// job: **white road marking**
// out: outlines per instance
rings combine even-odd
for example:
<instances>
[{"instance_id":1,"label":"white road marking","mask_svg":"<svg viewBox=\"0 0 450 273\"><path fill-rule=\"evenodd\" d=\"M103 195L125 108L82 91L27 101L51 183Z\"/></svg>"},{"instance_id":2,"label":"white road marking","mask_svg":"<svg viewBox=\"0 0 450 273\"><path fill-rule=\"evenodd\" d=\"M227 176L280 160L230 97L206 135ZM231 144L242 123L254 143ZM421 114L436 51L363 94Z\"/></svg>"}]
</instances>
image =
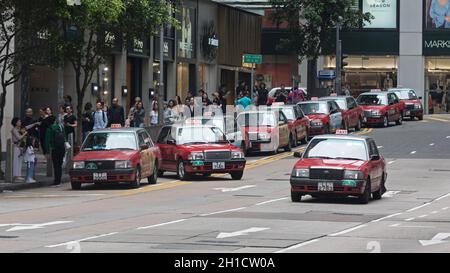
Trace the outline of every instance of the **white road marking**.
<instances>
[{"instance_id":1,"label":"white road marking","mask_svg":"<svg viewBox=\"0 0 450 273\"><path fill-rule=\"evenodd\" d=\"M48 226L64 224L71 223L74 221L55 221L53 222L44 223L38 224L23 224L19 223L11 224L0 224L0 227L10 226L14 226L13 227L7 230L6 231L6 232L10 232L17 231L26 230L41 229Z\"/></svg>"},{"instance_id":2,"label":"white road marking","mask_svg":"<svg viewBox=\"0 0 450 273\"><path fill-rule=\"evenodd\" d=\"M433 226L415 226L409 225L411 226L398 224L392 224L394 225L390 225L390 227L394 227L407 228L436 228Z\"/></svg>"},{"instance_id":3,"label":"white road marking","mask_svg":"<svg viewBox=\"0 0 450 273\"><path fill-rule=\"evenodd\" d=\"M76 244L81 242L95 239L105 237L115 235L119 233L117 232L111 232L113 233L104 234L96 236L94 236L78 240L71 241L64 243L54 245L44 246L47 248L55 248L55 247L71 245Z\"/></svg>"},{"instance_id":4,"label":"white road marking","mask_svg":"<svg viewBox=\"0 0 450 273\"><path fill-rule=\"evenodd\" d=\"M393 161L389 161L388 164L389 165L390 165L396 162L394 159Z\"/></svg>"},{"instance_id":5,"label":"white road marking","mask_svg":"<svg viewBox=\"0 0 450 273\"><path fill-rule=\"evenodd\" d=\"M177 220L164 223L152 225L150 226L139 227L135 229L139 230L143 230L157 227L173 224L182 222L188 220L186 219L179 219L181 220Z\"/></svg>"},{"instance_id":6,"label":"white road marking","mask_svg":"<svg viewBox=\"0 0 450 273\"><path fill-rule=\"evenodd\" d=\"M356 226L352 228L347 229L336 233L330 234L327 236L333 237L345 234L353 231L367 226L368 225L364 224L362 225Z\"/></svg>"},{"instance_id":7,"label":"white road marking","mask_svg":"<svg viewBox=\"0 0 450 273\"><path fill-rule=\"evenodd\" d=\"M379 149L385 148L382 146L377 146L378 150Z\"/></svg>"},{"instance_id":8,"label":"white road marking","mask_svg":"<svg viewBox=\"0 0 450 273\"><path fill-rule=\"evenodd\" d=\"M370 221L373 222L377 222L390 218L403 214L401 213L397 213L393 214L377 219Z\"/></svg>"},{"instance_id":9,"label":"white road marking","mask_svg":"<svg viewBox=\"0 0 450 273\"><path fill-rule=\"evenodd\" d=\"M223 232L219 233L217 237L215 238L220 239L233 237L247 235L250 233L254 233L264 231L270 229L270 228L253 227L251 228L239 231L228 233Z\"/></svg>"},{"instance_id":10,"label":"white road marking","mask_svg":"<svg viewBox=\"0 0 450 273\"><path fill-rule=\"evenodd\" d=\"M242 210L248 208L246 207L241 207L239 208L231 209L227 210L219 211L211 213L206 214L202 214L199 216L205 217L203 216L207 216L214 215L224 213L237 211Z\"/></svg>"},{"instance_id":11,"label":"white road marking","mask_svg":"<svg viewBox=\"0 0 450 273\"><path fill-rule=\"evenodd\" d=\"M399 191L388 191L382 196L385 198L391 198L395 195L401 192Z\"/></svg>"},{"instance_id":12,"label":"white road marking","mask_svg":"<svg viewBox=\"0 0 450 273\"><path fill-rule=\"evenodd\" d=\"M418 218L423 218L428 216L429 215L426 214L418 216Z\"/></svg>"},{"instance_id":13,"label":"white road marking","mask_svg":"<svg viewBox=\"0 0 450 273\"><path fill-rule=\"evenodd\" d=\"M271 203L281 201L288 199L288 197L283 197L285 198L282 198L270 200L263 202L255 204L257 206L258 206Z\"/></svg>"},{"instance_id":14,"label":"white road marking","mask_svg":"<svg viewBox=\"0 0 450 273\"><path fill-rule=\"evenodd\" d=\"M421 246L426 246L439 244L449 242L444 240L450 237L450 233L438 233L430 240L419 240L419 242L423 245Z\"/></svg>"},{"instance_id":15,"label":"white road marking","mask_svg":"<svg viewBox=\"0 0 450 273\"><path fill-rule=\"evenodd\" d=\"M415 217L410 218L404 220L406 221L411 221L415 220Z\"/></svg>"},{"instance_id":16,"label":"white road marking","mask_svg":"<svg viewBox=\"0 0 450 273\"><path fill-rule=\"evenodd\" d=\"M450 139L450 136L447 136L446 139Z\"/></svg>"},{"instance_id":17,"label":"white road marking","mask_svg":"<svg viewBox=\"0 0 450 273\"><path fill-rule=\"evenodd\" d=\"M391 227L396 227L400 226L400 223L395 224L389 226Z\"/></svg>"},{"instance_id":18,"label":"white road marking","mask_svg":"<svg viewBox=\"0 0 450 273\"><path fill-rule=\"evenodd\" d=\"M243 186L235 188L214 188L214 190L219 190L223 192L233 192L242 190L250 188L253 188L257 186L255 185L245 185L247 186Z\"/></svg>"},{"instance_id":19,"label":"white road marking","mask_svg":"<svg viewBox=\"0 0 450 273\"><path fill-rule=\"evenodd\" d=\"M413 151L409 154L416 154L417 152L418 151Z\"/></svg>"},{"instance_id":20,"label":"white road marking","mask_svg":"<svg viewBox=\"0 0 450 273\"><path fill-rule=\"evenodd\" d=\"M437 214L439 212L437 211L432 211L431 214Z\"/></svg>"},{"instance_id":21,"label":"white road marking","mask_svg":"<svg viewBox=\"0 0 450 273\"><path fill-rule=\"evenodd\" d=\"M407 212L411 212L417 210L426 206L430 205L432 203L425 203L425 204L415 207L411 209L407 210Z\"/></svg>"},{"instance_id":22,"label":"white road marking","mask_svg":"<svg viewBox=\"0 0 450 273\"><path fill-rule=\"evenodd\" d=\"M442 196L436 199L435 201L439 201L450 196L450 193L447 194Z\"/></svg>"},{"instance_id":23,"label":"white road marking","mask_svg":"<svg viewBox=\"0 0 450 273\"><path fill-rule=\"evenodd\" d=\"M308 245L319 241L321 239L314 239L309 241L308 241L295 245L292 246L275 252L276 253L282 253L292 250Z\"/></svg>"},{"instance_id":24,"label":"white road marking","mask_svg":"<svg viewBox=\"0 0 450 273\"><path fill-rule=\"evenodd\" d=\"M434 146L435 144L436 143L433 143L429 144L429 146Z\"/></svg>"},{"instance_id":25,"label":"white road marking","mask_svg":"<svg viewBox=\"0 0 450 273\"><path fill-rule=\"evenodd\" d=\"M440 210L448 210L449 208L450 207L445 207Z\"/></svg>"}]
</instances>

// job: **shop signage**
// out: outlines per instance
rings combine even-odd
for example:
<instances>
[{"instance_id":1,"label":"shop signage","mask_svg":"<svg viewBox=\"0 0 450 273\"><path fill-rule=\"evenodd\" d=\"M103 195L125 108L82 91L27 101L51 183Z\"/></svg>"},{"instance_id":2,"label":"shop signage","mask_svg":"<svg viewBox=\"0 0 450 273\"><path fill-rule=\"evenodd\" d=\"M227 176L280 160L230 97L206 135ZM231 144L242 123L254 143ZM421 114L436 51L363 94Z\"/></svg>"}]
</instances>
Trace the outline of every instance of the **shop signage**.
<instances>
[{"instance_id":1,"label":"shop signage","mask_svg":"<svg viewBox=\"0 0 450 273\"><path fill-rule=\"evenodd\" d=\"M203 31L201 39L201 50L204 58L209 61L213 61L217 56L217 53L219 45L219 41L216 36L215 26L213 21L212 21L208 23L205 23L203 27Z\"/></svg>"},{"instance_id":2,"label":"shop signage","mask_svg":"<svg viewBox=\"0 0 450 273\"><path fill-rule=\"evenodd\" d=\"M219 46L219 41L215 36L215 34L213 38L209 38L208 40L208 44L212 46L217 47Z\"/></svg>"},{"instance_id":3,"label":"shop signage","mask_svg":"<svg viewBox=\"0 0 450 273\"><path fill-rule=\"evenodd\" d=\"M445 33L439 32L433 32L429 33L425 32L423 34L423 53L424 55L433 56L442 55L446 56L450 55L450 38L448 34L444 32Z\"/></svg>"},{"instance_id":4,"label":"shop signage","mask_svg":"<svg viewBox=\"0 0 450 273\"><path fill-rule=\"evenodd\" d=\"M370 22L365 24L364 28L376 28L389 29L393 29L397 28L397 0L363 0L362 11L365 13L372 13L370 14L375 17Z\"/></svg>"},{"instance_id":5,"label":"shop signage","mask_svg":"<svg viewBox=\"0 0 450 273\"><path fill-rule=\"evenodd\" d=\"M332 79L336 78L336 71L334 70L320 70L318 76L319 79Z\"/></svg>"},{"instance_id":6,"label":"shop signage","mask_svg":"<svg viewBox=\"0 0 450 273\"><path fill-rule=\"evenodd\" d=\"M172 61L174 58L173 52L174 44L174 40L169 38L165 38L163 44L163 50L164 60ZM154 58L155 60L159 60L160 52L160 41L159 37L155 37L154 42Z\"/></svg>"},{"instance_id":7,"label":"shop signage","mask_svg":"<svg viewBox=\"0 0 450 273\"><path fill-rule=\"evenodd\" d=\"M133 51L136 53L144 53L144 42L142 40L134 39L133 44Z\"/></svg>"},{"instance_id":8,"label":"shop signage","mask_svg":"<svg viewBox=\"0 0 450 273\"><path fill-rule=\"evenodd\" d=\"M446 1L436 0L424 0L424 27L426 30L441 31L446 31L450 30L450 22L447 22L446 18L449 14L450 6L450 2Z\"/></svg>"},{"instance_id":9,"label":"shop signage","mask_svg":"<svg viewBox=\"0 0 450 273\"><path fill-rule=\"evenodd\" d=\"M149 39L141 38L142 39L134 38L133 40L129 42L128 51L129 55L133 55L137 57L148 57L149 55Z\"/></svg>"},{"instance_id":10,"label":"shop signage","mask_svg":"<svg viewBox=\"0 0 450 273\"><path fill-rule=\"evenodd\" d=\"M181 16L180 20L181 26L179 30L177 35L178 39L177 44L178 48L177 53L178 51L178 57L191 59L195 58L195 53L196 21L196 8L188 7L181 8L179 16Z\"/></svg>"},{"instance_id":11,"label":"shop signage","mask_svg":"<svg viewBox=\"0 0 450 273\"><path fill-rule=\"evenodd\" d=\"M244 54L243 57L243 63L250 64L261 64L262 62L262 55L252 54Z\"/></svg>"}]
</instances>

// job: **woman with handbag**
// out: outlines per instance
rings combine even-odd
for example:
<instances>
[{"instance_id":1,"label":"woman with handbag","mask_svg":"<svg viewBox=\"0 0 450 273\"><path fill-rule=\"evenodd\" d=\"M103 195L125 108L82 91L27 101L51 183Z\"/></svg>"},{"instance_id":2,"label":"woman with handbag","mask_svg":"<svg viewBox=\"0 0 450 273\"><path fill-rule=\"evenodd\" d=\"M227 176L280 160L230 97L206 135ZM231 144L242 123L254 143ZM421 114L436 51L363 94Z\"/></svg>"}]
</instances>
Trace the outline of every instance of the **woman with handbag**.
<instances>
[{"instance_id":1,"label":"woman with handbag","mask_svg":"<svg viewBox=\"0 0 450 273\"><path fill-rule=\"evenodd\" d=\"M35 123L31 124L24 128L23 129L21 121L18 117L14 117L11 122L13 128L11 131L13 146L13 181L22 181L26 180L22 176L22 166L24 149L26 145L25 141L28 134L27 130L28 130L38 125L40 123Z\"/></svg>"}]
</instances>

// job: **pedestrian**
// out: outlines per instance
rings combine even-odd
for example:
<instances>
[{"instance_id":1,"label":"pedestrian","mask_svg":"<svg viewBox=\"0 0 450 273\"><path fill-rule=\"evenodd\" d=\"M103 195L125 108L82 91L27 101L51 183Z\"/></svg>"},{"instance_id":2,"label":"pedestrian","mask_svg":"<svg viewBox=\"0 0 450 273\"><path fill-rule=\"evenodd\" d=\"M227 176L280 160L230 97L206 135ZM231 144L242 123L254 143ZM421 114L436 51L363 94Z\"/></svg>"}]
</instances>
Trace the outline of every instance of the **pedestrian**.
<instances>
[{"instance_id":1,"label":"pedestrian","mask_svg":"<svg viewBox=\"0 0 450 273\"><path fill-rule=\"evenodd\" d=\"M174 100L170 100L167 105L167 107L164 112L164 123L168 124L172 124L178 120L178 114L176 108L176 103Z\"/></svg>"},{"instance_id":2,"label":"pedestrian","mask_svg":"<svg viewBox=\"0 0 450 273\"><path fill-rule=\"evenodd\" d=\"M66 135L66 137L68 140L72 138L73 143L72 144L76 142L75 137L75 129L78 126L77 119L73 114L73 110L72 106L67 106L66 109L66 115L65 115L63 120L64 122L64 128Z\"/></svg>"},{"instance_id":3,"label":"pedestrian","mask_svg":"<svg viewBox=\"0 0 450 273\"><path fill-rule=\"evenodd\" d=\"M94 113L94 122L93 131L106 128L108 121L107 115L103 109L102 103L101 102L97 102L96 106L96 110Z\"/></svg>"},{"instance_id":4,"label":"pedestrian","mask_svg":"<svg viewBox=\"0 0 450 273\"><path fill-rule=\"evenodd\" d=\"M174 109L178 118L181 119L183 118L184 106L182 102L181 97L177 95L174 100L175 101L175 105Z\"/></svg>"},{"instance_id":5,"label":"pedestrian","mask_svg":"<svg viewBox=\"0 0 450 273\"><path fill-rule=\"evenodd\" d=\"M158 103L154 103L152 109L152 111L150 113L150 124L151 126L155 126L158 125L159 121L159 114Z\"/></svg>"},{"instance_id":6,"label":"pedestrian","mask_svg":"<svg viewBox=\"0 0 450 273\"><path fill-rule=\"evenodd\" d=\"M257 90L257 106L267 105L268 95L269 92L266 87L265 83L261 83L258 89Z\"/></svg>"},{"instance_id":7,"label":"pedestrian","mask_svg":"<svg viewBox=\"0 0 450 273\"><path fill-rule=\"evenodd\" d=\"M28 108L25 112L25 116L21 121L23 127L26 127L33 124L34 124L39 122L33 118L33 112L32 108ZM34 138L38 138L38 134L37 127L36 125L28 130L28 135L34 137Z\"/></svg>"},{"instance_id":8,"label":"pedestrian","mask_svg":"<svg viewBox=\"0 0 450 273\"><path fill-rule=\"evenodd\" d=\"M140 102L142 101L140 97L136 97L135 99L135 103L134 104L130 109L128 115L128 120L129 118L128 124L129 122L130 127L134 127L134 116L135 112L138 102Z\"/></svg>"},{"instance_id":9,"label":"pedestrian","mask_svg":"<svg viewBox=\"0 0 450 273\"><path fill-rule=\"evenodd\" d=\"M22 168L22 162L23 150L24 146L23 143L27 136L28 132L22 128L22 124L20 119L18 117L14 117L11 122L11 124L13 127L11 131L13 146L13 181L25 181L21 174Z\"/></svg>"},{"instance_id":10,"label":"pedestrian","mask_svg":"<svg viewBox=\"0 0 450 273\"><path fill-rule=\"evenodd\" d=\"M64 95L63 100L64 98L64 106L63 104L64 108L65 108L69 106L72 106L72 97L69 95Z\"/></svg>"},{"instance_id":11,"label":"pedestrian","mask_svg":"<svg viewBox=\"0 0 450 273\"><path fill-rule=\"evenodd\" d=\"M118 98L113 98L111 107L109 108L107 113L108 119L108 127L112 127L110 126L114 124L119 124L123 127L125 124L125 113L124 108L120 105L119 104Z\"/></svg>"},{"instance_id":12,"label":"pedestrian","mask_svg":"<svg viewBox=\"0 0 450 273\"><path fill-rule=\"evenodd\" d=\"M209 106L211 104L211 100L209 98L207 93L203 91L202 96L201 94L202 101L202 105L205 107Z\"/></svg>"},{"instance_id":13,"label":"pedestrian","mask_svg":"<svg viewBox=\"0 0 450 273\"><path fill-rule=\"evenodd\" d=\"M214 92L213 95L213 104L217 106L220 110L222 113L222 115L225 115L226 113L226 109L227 105L226 101L223 97L220 92Z\"/></svg>"},{"instance_id":14,"label":"pedestrian","mask_svg":"<svg viewBox=\"0 0 450 273\"><path fill-rule=\"evenodd\" d=\"M144 110L142 101L139 101L136 105L136 107L133 115L134 127L139 128L144 128L145 110Z\"/></svg>"},{"instance_id":15,"label":"pedestrian","mask_svg":"<svg viewBox=\"0 0 450 273\"><path fill-rule=\"evenodd\" d=\"M56 123L56 119L54 117L50 117L50 121L52 124L47 132L47 147L50 152L54 170L54 185L58 186L61 184L62 174L62 168L66 151L66 143L67 141L66 134L62 125Z\"/></svg>"},{"instance_id":16,"label":"pedestrian","mask_svg":"<svg viewBox=\"0 0 450 273\"><path fill-rule=\"evenodd\" d=\"M87 102L84 107L84 112L82 116L82 140L84 141L89 133L93 131L94 121L94 117L92 109L92 104L89 102Z\"/></svg>"},{"instance_id":17,"label":"pedestrian","mask_svg":"<svg viewBox=\"0 0 450 273\"><path fill-rule=\"evenodd\" d=\"M238 99L236 104L237 106L241 106L244 110L248 108L252 103L252 101L248 96L241 94Z\"/></svg>"},{"instance_id":18,"label":"pedestrian","mask_svg":"<svg viewBox=\"0 0 450 273\"><path fill-rule=\"evenodd\" d=\"M345 96L351 96L350 87L349 85L345 85L344 90L343 89Z\"/></svg>"},{"instance_id":19,"label":"pedestrian","mask_svg":"<svg viewBox=\"0 0 450 273\"><path fill-rule=\"evenodd\" d=\"M282 84L279 90L276 92L275 97L275 102L280 102L285 103L287 102L287 98L285 86L286 85Z\"/></svg>"},{"instance_id":20,"label":"pedestrian","mask_svg":"<svg viewBox=\"0 0 450 273\"><path fill-rule=\"evenodd\" d=\"M245 84L246 86L245 81L241 81L237 87L236 88L235 92L236 96L240 96L238 95L241 94L244 92L245 86Z\"/></svg>"},{"instance_id":21,"label":"pedestrian","mask_svg":"<svg viewBox=\"0 0 450 273\"><path fill-rule=\"evenodd\" d=\"M43 154L47 156L48 158L49 152L46 145L46 138L47 134L46 133L49 128L52 124L50 118L54 116L50 107L47 107L42 109L42 114L39 127L39 136L41 147Z\"/></svg>"},{"instance_id":22,"label":"pedestrian","mask_svg":"<svg viewBox=\"0 0 450 273\"><path fill-rule=\"evenodd\" d=\"M59 110L57 118L57 123L63 125L64 123L64 118L66 115L66 106L62 105L59 105L61 106L57 109Z\"/></svg>"},{"instance_id":23,"label":"pedestrian","mask_svg":"<svg viewBox=\"0 0 450 273\"><path fill-rule=\"evenodd\" d=\"M24 162L26 163L27 167L27 171L25 183L26 182L32 183L37 181L34 179L35 173L35 167L37 163L37 159L35 155L35 148L37 139L29 135L26 138L26 145L24 153Z\"/></svg>"}]
</instances>

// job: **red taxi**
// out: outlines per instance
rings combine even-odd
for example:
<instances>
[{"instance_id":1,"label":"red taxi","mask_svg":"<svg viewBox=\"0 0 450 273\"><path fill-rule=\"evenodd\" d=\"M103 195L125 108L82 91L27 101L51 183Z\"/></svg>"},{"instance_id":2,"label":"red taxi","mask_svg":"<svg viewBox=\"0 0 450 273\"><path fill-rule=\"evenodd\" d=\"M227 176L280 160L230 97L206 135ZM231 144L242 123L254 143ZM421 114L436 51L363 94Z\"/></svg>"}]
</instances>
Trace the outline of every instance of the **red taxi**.
<instances>
[{"instance_id":1,"label":"red taxi","mask_svg":"<svg viewBox=\"0 0 450 273\"><path fill-rule=\"evenodd\" d=\"M400 100L404 102L405 104L404 117L408 117L412 120L413 120L417 117L419 120L423 120L423 116L424 112L421 100L423 98L417 96L414 90L410 89L402 88L395 88L393 89L389 89L389 91L393 92L398 96Z\"/></svg>"},{"instance_id":2,"label":"red taxi","mask_svg":"<svg viewBox=\"0 0 450 273\"><path fill-rule=\"evenodd\" d=\"M207 125L173 125L163 127L159 133L157 144L161 151L162 159L159 175L162 176L165 171L176 172L179 178L183 180L191 178L195 174L201 174L205 176L209 176L213 173L229 173L234 180L240 180L243 175L246 163L243 153L229 142L224 134L218 127Z\"/></svg>"},{"instance_id":3,"label":"red taxi","mask_svg":"<svg viewBox=\"0 0 450 273\"><path fill-rule=\"evenodd\" d=\"M286 117L288 121L288 127L291 134L291 138L290 138L292 142L291 146L295 147L299 143L306 144L308 140L308 133L310 125L309 118L306 116L298 105L284 105L284 103L273 103L269 109L275 110L280 109Z\"/></svg>"},{"instance_id":4,"label":"red taxi","mask_svg":"<svg viewBox=\"0 0 450 273\"><path fill-rule=\"evenodd\" d=\"M338 105L335 101L319 101L317 98L313 100L301 102L297 104L301 109L305 115L309 118L310 122L309 135L314 135L327 134L335 131L342 128L343 120L341 111Z\"/></svg>"},{"instance_id":5,"label":"red taxi","mask_svg":"<svg viewBox=\"0 0 450 273\"><path fill-rule=\"evenodd\" d=\"M246 155L251 152L255 151L262 152L269 152L273 154L276 154L280 148L284 148L286 152L291 150L293 141L289 129L289 124L288 120L282 111L280 109L276 110L244 111L237 116L237 124L241 131L242 140L241 149L244 153Z\"/></svg>"},{"instance_id":6,"label":"red taxi","mask_svg":"<svg viewBox=\"0 0 450 273\"><path fill-rule=\"evenodd\" d=\"M156 184L157 180L158 169L161 162L161 156L159 148L154 145L149 134L145 129L135 128L123 128L121 129L108 129L98 130L89 134L83 144L79 153L73 159L73 165L69 172L72 189L77 190L81 189L82 184L88 183L103 184L101 183L123 182L130 183L133 188L140 187L142 177L148 179L149 184Z\"/></svg>"},{"instance_id":7,"label":"red taxi","mask_svg":"<svg viewBox=\"0 0 450 273\"><path fill-rule=\"evenodd\" d=\"M405 104L398 99L397 95L393 92L384 92L376 91L374 92L368 92L360 94L357 99L357 103L362 107L363 111L363 123L367 125L373 124L377 125L379 124L384 127L388 127L390 122L394 122L398 125L401 125L403 121L403 115Z\"/></svg>"},{"instance_id":8,"label":"red taxi","mask_svg":"<svg viewBox=\"0 0 450 273\"><path fill-rule=\"evenodd\" d=\"M387 177L385 160L380 154L374 140L368 137L353 136L347 135L325 135L316 137L312 139L303 155L297 152L293 155L301 158L295 165L292 172L290 180L291 188L291 198L293 202L300 202L303 195L310 195L317 198L335 196L347 197L348 196L354 196L358 197L360 203L367 204L371 196L375 199L380 199L386 190L385 185Z\"/></svg>"},{"instance_id":9,"label":"red taxi","mask_svg":"<svg viewBox=\"0 0 450 273\"><path fill-rule=\"evenodd\" d=\"M343 129L349 130L349 128L353 128L357 131L361 130L363 118L363 109L359 106L354 98L350 96L330 96L328 97L323 97L319 99L324 101L331 100L336 102L341 110L343 118Z\"/></svg>"}]
</instances>

